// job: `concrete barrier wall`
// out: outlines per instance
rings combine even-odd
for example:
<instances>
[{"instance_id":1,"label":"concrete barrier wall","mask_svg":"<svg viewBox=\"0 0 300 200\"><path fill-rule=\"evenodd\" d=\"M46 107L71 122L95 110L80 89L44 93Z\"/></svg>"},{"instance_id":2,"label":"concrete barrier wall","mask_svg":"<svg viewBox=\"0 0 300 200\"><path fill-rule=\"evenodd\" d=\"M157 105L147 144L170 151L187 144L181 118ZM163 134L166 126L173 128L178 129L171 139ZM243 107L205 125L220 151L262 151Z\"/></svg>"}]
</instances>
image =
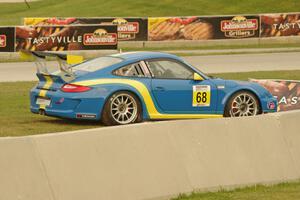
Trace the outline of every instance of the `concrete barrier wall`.
<instances>
[{"instance_id":1,"label":"concrete barrier wall","mask_svg":"<svg viewBox=\"0 0 300 200\"><path fill-rule=\"evenodd\" d=\"M299 129L300 111L293 111L246 118L232 119L217 119L152 122L126 126L101 128L58 134L53 134L15 138L0 138L0 199L21 200L46 199L59 200L106 199L127 200L138 199L155 199L166 198L199 189L208 189L293 180L300 178L300 133Z\"/></svg>"}]
</instances>

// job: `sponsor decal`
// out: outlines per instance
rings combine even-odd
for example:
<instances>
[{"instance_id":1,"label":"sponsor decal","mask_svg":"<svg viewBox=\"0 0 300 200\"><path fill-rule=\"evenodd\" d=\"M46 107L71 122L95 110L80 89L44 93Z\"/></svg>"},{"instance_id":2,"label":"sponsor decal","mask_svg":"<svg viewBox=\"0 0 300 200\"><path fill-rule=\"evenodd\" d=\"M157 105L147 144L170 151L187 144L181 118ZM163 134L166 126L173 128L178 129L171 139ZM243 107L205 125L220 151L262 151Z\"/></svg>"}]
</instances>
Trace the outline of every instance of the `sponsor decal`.
<instances>
[{"instance_id":1,"label":"sponsor decal","mask_svg":"<svg viewBox=\"0 0 300 200\"><path fill-rule=\"evenodd\" d=\"M95 33L88 33L84 34L83 39L83 44L87 46L92 45L113 45L117 44L117 34L115 33L109 33L104 29L98 29L93 32Z\"/></svg>"},{"instance_id":2,"label":"sponsor decal","mask_svg":"<svg viewBox=\"0 0 300 200\"><path fill-rule=\"evenodd\" d=\"M60 98L57 102L56 100L55 104L62 104L64 101L65 100L63 96L62 98Z\"/></svg>"},{"instance_id":3,"label":"sponsor decal","mask_svg":"<svg viewBox=\"0 0 300 200\"><path fill-rule=\"evenodd\" d=\"M0 46L1 48L6 47L6 35L0 35Z\"/></svg>"},{"instance_id":4,"label":"sponsor decal","mask_svg":"<svg viewBox=\"0 0 300 200\"><path fill-rule=\"evenodd\" d=\"M268 109L273 110L275 109L275 103L273 102L269 102L267 105Z\"/></svg>"},{"instance_id":5,"label":"sponsor decal","mask_svg":"<svg viewBox=\"0 0 300 200\"><path fill-rule=\"evenodd\" d=\"M92 119L95 119L96 117L96 115L94 114L84 114L78 113L77 115L76 113L76 118Z\"/></svg>"},{"instance_id":6,"label":"sponsor decal","mask_svg":"<svg viewBox=\"0 0 300 200\"><path fill-rule=\"evenodd\" d=\"M258 20L256 19L247 19L246 17L242 16L237 16L235 17L234 17L230 20L222 20L221 23L221 31L224 32L226 37L233 38L239 38L250 37L255 35L255 32L258 28Z\"/></svg>"}]
</instances>

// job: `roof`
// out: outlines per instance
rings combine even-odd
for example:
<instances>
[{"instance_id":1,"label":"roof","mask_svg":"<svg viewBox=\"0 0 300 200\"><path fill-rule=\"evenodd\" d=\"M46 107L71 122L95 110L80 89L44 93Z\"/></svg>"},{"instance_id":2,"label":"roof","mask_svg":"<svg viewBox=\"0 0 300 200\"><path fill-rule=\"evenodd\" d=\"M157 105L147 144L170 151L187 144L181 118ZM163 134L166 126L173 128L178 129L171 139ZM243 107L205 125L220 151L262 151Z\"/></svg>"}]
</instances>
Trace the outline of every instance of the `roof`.
<instances>
[{"instance_id":1,"label":"roof","mask_svg":"<svg viewBox=\"0 0 300 200\"><path fill-rule=\"evenodd\" d=\"M166 53L156 52L146 52L140 51L142 52L129 52L116 54L110 55L112 56L119 57L124 59L128 61L129 60L141 60L157 58L166 58L181 59L178 56Z\"/></svg>"}]
</instances>

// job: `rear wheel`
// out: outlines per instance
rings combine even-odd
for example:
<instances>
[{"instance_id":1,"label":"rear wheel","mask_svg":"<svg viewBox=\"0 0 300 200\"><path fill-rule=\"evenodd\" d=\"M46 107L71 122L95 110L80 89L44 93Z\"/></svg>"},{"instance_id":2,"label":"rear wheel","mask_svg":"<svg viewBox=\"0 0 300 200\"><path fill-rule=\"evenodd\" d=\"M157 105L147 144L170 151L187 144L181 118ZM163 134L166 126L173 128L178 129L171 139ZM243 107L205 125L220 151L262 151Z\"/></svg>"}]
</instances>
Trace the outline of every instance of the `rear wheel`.
<instances>
[{"instance_id":1,"label":"rear wheel","mask_svg":"<svg viewBox=\"0 0 300 200\"><path fill-rule=\"evenodd\" d=\"M250 116L254 116L261 113L261 110L259 102L255 95L249 92L245 91L241 91L233 95L227 103L224 114L225 117L235 117Z\"/></svg>"},{"instance_id":2,"label":"rear wheel","mask_svg":"<svg viewBox=\"0 0 300 200\"><path fill-rule=\"evenodd\" d=\"M137 97L133 94L129 92L123 91L122 92L118 92L114 94L109 98L105 104L104 109L102 115L102 122L106 125L120 125L133 123L142 121L142 110L141 105Z\"/></svg>"}]
</instances>

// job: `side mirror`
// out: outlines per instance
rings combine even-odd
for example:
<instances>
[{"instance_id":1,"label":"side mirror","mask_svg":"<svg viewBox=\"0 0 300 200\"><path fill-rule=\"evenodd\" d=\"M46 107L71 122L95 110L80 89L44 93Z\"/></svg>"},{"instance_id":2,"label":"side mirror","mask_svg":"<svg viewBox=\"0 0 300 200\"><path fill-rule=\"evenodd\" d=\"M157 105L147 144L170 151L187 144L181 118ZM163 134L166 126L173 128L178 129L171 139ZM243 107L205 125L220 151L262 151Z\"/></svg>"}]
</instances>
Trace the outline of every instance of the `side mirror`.
<instances>
[{"instance_id":1,"label":"side mirror","mask_svg":"<svg viewBox=\"0 0 300 200\"><path fill-rule=\"evenodd\" d=\"M193 79L195 80L193 81L200 81L204 80L198 73L194 73Z\"/></svg>"}]
</instances>

